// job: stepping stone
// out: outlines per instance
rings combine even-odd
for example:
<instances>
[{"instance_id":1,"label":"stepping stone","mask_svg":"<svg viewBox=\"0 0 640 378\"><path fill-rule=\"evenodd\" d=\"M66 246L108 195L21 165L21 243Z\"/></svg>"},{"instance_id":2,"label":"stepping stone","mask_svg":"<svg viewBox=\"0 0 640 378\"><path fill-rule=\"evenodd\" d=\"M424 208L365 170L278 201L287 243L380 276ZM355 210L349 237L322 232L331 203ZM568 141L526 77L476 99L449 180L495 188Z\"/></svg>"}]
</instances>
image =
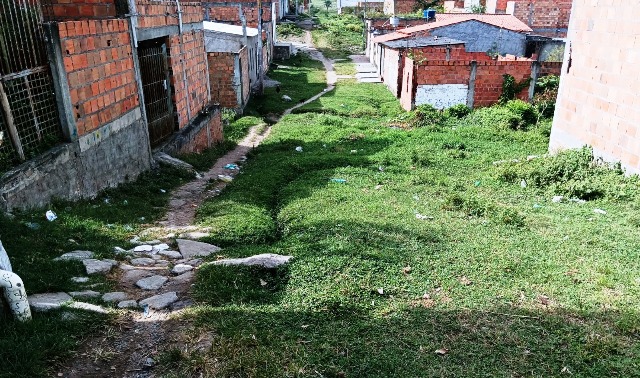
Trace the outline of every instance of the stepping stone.
<instances>
[{"instance_id":1,"label":"stepping stone","mask_svg":"<svg viewBox=\"0 0 640 378\"><path fill-rule=\"evenodd\" d=\"M220 247L206 243L191 240L183 239L176 239L178 246L180 252L184 258L203 257L208 256L213 253L216 253L222 250Z\"/></svg>"},{"instance_id":2,"label":"stepping stone","mask_svg":"<svg viewBox=\"0 0 640 378\"><path fill-rule=\"evenodd\" d=\"M113 260L103 260L91 259L83 260L87 274L91 275L92 274L102 274L107 273L111 270L113 266L118 263Z\"/></svg>"},{"instance_id":3,"label":"stepping stone","mask_svg":"<svg viewBox=\"0 0 640 378\"><path fill-rule=\"evenodd\" d=\"M62 292L52 293L37 294L28 296L28 301L31 307L35 311L46 311L60 308L64 303L71 302L72 298L69 294Z\"/></svg>"},{"instance_id":4,"label":"stepping stone","mask_svg":"<svg viewBox=\"0 0 640 378\"><path fill-rule=\"evenodd\" d=\"M84 291L70 292L69 295L70 295L74 298L95 298L100 296L100 293L95 291L90 290L86 290Z\"/></svg>"},{"instance_id":5,"label":"stepping stone","mask_svg":"<svg viewBox=\"0 0 640 378\"><path fill-rule=\"evenodd\" d=\"M117 254L122 255L130 254L131 252L124 249L120 247L114 247L113 251Z\"/></svg>"},{"instance_id":6,"label":"stepping stone","mask_svg":"<svg viewBox=\"0 0 640 378\"><path fill-rule=\"evenodd\" d=\"M71 280L72 282L79 283L85 283L89 281L89 277L72 277Z\"/></svg>"},{"instance_id":7,"label":"stepping stone","mask_svg":"<svg viewBox=\"0 0 640 378\"><path fill-rule=\"evenodd\" d=\"M193 271L189 271L187 272L179 275L172 278L170 282L170 283L177 284L181 284L188 283L194 280L195 275Z\"/></svg>"},{"instance_id":8,"label":"stepping stone","mask_svg":"<svg viewBox=\"0 0 640 378\"><path fill-rule=\"evenodd\" d=\"M117 302L124 301L128 299L128 295L126 293L122 292L109 292L111 293L106 293L102 296L102 300L105 302Z\"/></svg>"},{"instance_id":9,"label":"stepping stone","mask_svg":"<svg viewBox=\"0 0 640 378\"><path fill-rule=\"evenodd\" d=\"M155 245L152 250L155 252L158 252L168 250L170 249L170 247L169 245L165 243L160 243L162 244Z\"/></svg>"},{"instance_id":10,"label":"stepping stone","mask_svg":"<svg viewBox=\"0 0 640 378\"><path fill-rule=\"evenodd\" d=\"M167 250L163 251L160 251L159 254L160 255L174 259L181 259L182 257L182 256L179 252L171 250Z\"/></svg>"},{"instance_id":11,"label":"stepping stone","mask_svg":"<svg viewBox=\"0 0 640 378\"><path fill-rule=\"evenodd\" d=\"M166 276L155 275L150 277L142 279L136 282L136 285L142 289L147 290L156 290L160 288L168 279Z\"/></svg>"},{"instance_id":12,"label":"stepping stone","mask_svg":"<svg viewBox=\"0 0 640 378\"><path fill-rule=\"evenodd\" d=\"M209 233L201 232L191 232L183 234L180 236L185 239L196 240L206 237L210 236L210 234Z\"/></svg>"},{"instance_id":13,"label":"stepping stone","mask_svg":"<svg viewBox=\"0 0 640 378\"><path fill-rule=\"evenodd\" d=\"M136 258L130 260L131 264L133 264L135 266L151 266L155 264L156 260L152 258Z\"/></svg>"},{"instance_id":14,"label":"stepping stone","mask_svg":"<svg viewBox=\"0 0 640 378\"><path fill-rule=\"evenodd\" d=\"M167 292L167 293L156 295L140 301L138 306L143 307L148 306L149 308L157 310L166 308L167 307L178 300L176 292Z\"/></svg>"},{"instance_id":15,"label":"stepping stone","mask_svg":"<svg viewBox=\"0 0 640 378\"><path fill-rule=\"evenodd\" d=\"M133 250L135 252L150 252L153 250L153 246L146 244L142 245L140 245L135 247Z\"/></svg>"},{"instance_id":16,"label":"stepping stone","mask_svg":"<svg viewBox=\"0 0 640 378\"><path fill-rule=\"evenodd\" d=\"M138 304L136 300L126 300L119 302L117 305L118 308L134 308L138 306Z\"/></svg>"},{"instance_id":17,"label":"stepping stone","mask_svg":"<svg viewBox=\"0 0 640 378\"><path fill-rule=\"evenodd\" d=\"M171 273L178 275L182 274L189 271L193 270L194 268L193 266L184 264L176 264L171 271Z\"/></svg>"},{"instance_id":18,"label":"stepping stone","mask_svg":"<svg viewBox=\"0 0 640 378\"><path fill-rule=\"evenodd\" d=\"M165 260L157 260L155 264L155 267L167 267L169 266L169 262Z\"/></svg>"},{"instance_id":19,"label":"stepping stone","mask_svg":"<svg viewBox=\"0 0 640 378\"><path fill-rule=\"evenodd\" d=\"M260 266L271 269L278 267L287 263L293 258L293 256L289 256L274 254L261 254L245 258L225 259L212 262L207 264L228 266L233 265L256 266Z\"/></svg>"},{"instance_id":20,"label":"stepping stone","mask_svg":"<svg viewBox=\"0 0 640 378\"><path fill-rule=\"evenodd\" d=\"M78 309L88 311L104 314L105 314L109 311L103 307L83 302L73 302L69 304L70 309L71 308Z\"/></svg>"},{"instance_id":21,"label":"stepping stone","mask_svg":"<svg viewBox=\"0 0 640 378\"><path fill-rule=\"evenodd\" d=\"M54 258L54 261L72 261L70 260L78 261L82 261L87 259L91 259L94 257L94 253L90 251L84 251L76 250L78 251L74 251L66 253L56 258Z\"/></svg>"},{"instance_id":22,"label":"stepping stone","mask_svg":"<svg viewBox=\"0 0 640 378\"><path fill-rule=\"evenodd\" d=\"M146 270L137 269L133 269L131 270L127 270L123 275L120 280L120 282L125 283L133 283L138 281L141 279L149 277L153 275L153 272Z\"/></svg>"}]
</instances>

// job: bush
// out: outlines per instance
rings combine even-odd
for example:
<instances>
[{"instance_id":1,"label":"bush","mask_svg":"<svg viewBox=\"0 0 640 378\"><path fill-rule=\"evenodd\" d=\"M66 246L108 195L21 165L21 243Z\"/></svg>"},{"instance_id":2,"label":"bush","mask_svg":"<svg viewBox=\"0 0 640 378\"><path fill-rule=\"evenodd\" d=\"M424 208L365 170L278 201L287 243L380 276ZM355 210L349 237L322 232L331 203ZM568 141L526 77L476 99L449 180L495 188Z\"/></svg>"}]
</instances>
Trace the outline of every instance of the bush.
<instances>
[{"instance_id":1,"label":"bush","mask_svg":"<svg viewBox=\"0 0 640 378\"><path fill-rule=\"evenodd\" d=\"M491 207L482 202L478 199L474 197L470 197L466 198L457 193L453 193L448 196L445 200L445 202L442 206L444 210L453 211L463 211L466 215L471 216L481 217L485 215L490 208Z\"/></svg>"},{"instance_id":2,"label":"bush","mask_svg":"<svg viewBox=\"0 0 640 378\"><path fill-rule=\"evenodd\" d=\"M297 37L304 35L304 30L299 27L294 23L281 23L276 26L277 32L280 36L284 37L295 36L299 36Z\"/></svg>"},{"instance_id":3,"label":"bush","mask_svg":"<svg viewBox=\"0 0 640 378\"><path fill-rule=\"evenodd\" d=\"M536 82L534 98L533 99L533 103L539 113L539 116L548 118L553 117L555 109L555 105L557 98L559 83L559 77L554 75L550 75L541 78Z\"/></svg>"},{"instance_id":4,"label":"bush","mask_svg":"<svg viewBox=\"0 0 640 378\"><path fill-rule=\"evenodd\" d=\"M443 123L448 117L441 111L428 104L420 105L414 110L413 116L413 127L424 127L437 126Z\"/></svg>"},{"instance_id":5,"label":"bush","mask_svg":"<svg viewBox=\"0 0 640 378\"><path fill-rule=\"evenodd\" d=\"M471 109L464 104L458 104L446 109L444 113L448 117L456 118L459 119L463 118L471 113Z\"/></svg>"},{"instance_id":6,"label":"bush","mask_svg":"<svg viewBox=\"0 0 640 378\"><path fill-rule=\"evenodd\" d=\"M510 118L509 127L514 130L527 130L529 126L536 125L538 118L538 113L535 107L528 103L521 100L512 100L507 102L505 106L510 112L514 116Z\"/></svg>"}]
</instances>

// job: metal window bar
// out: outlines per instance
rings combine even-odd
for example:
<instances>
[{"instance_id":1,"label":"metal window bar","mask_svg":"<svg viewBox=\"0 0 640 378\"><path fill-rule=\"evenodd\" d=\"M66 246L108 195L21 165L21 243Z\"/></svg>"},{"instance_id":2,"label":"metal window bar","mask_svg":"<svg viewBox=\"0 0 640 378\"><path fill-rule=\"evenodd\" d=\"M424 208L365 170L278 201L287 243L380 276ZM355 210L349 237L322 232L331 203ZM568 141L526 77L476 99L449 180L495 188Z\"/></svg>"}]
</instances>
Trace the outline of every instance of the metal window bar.
<instances>
[{"instance_id":1,"label":"metal window bar","mask_svg":"<svg viewBox=\"0 0 640 378\"><path fill-rule=\"evenodd\" d=\"M158 145L175 131L175 124L173 110L173 103L171 98L170 79L168 68L166 44L158 41L150 41L141 44L138 50L138 56L140 64L141 79L143 88L144 104L148 123L150 143L153 148Z\"/></svg>"},{"instance_id":2,"label":"metal window bar","mask_svg":"<svg viewBox=\"0 0 640 378\"><path fill-rule=\"evenodd\" d=\"M42 26L42 13L40 3L36 0L0 0L0 170L4 170L24 160L34 157L62 140L62 136L52 77L46 54L44 34Z\"/></svg>"}]
</instances>

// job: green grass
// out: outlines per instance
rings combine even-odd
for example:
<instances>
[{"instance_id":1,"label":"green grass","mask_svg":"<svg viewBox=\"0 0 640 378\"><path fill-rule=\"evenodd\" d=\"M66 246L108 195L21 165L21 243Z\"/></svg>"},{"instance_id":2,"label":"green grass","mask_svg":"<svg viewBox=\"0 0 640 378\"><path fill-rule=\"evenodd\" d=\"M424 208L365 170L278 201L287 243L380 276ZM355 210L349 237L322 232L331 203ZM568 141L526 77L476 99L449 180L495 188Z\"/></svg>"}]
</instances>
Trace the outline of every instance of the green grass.
<instances>
[{"instance_id":1,"label":"green grass","mask_svg":"<svg viewBox=\"0 0 640 378\"><path fill-rule=\"evenodd\" d=\"M334 71L335 69L337 75L355 75L357 72L355 65L351 60L352 59L346 59L346 61L342 61L336 62L334 64Z\"/></svg>"},{"instance_id":2,"label":"green grass","mask_svg":"<svg viewBox=\"0 0 640 378\"><path fill-rule=\"evenodd\" d=\"M557 186L539 184L522 188L517 177L548 177L557 165L533 161L532 169L496 167L492 162L546 154L548 142L546 126L531 126L523 130L511 130L504 108L481 110L459 120L448 119L436 125L404 129L392 126L413 121L394 104L394 99L381 85L344 83L328 95L277 123L270 137L254 151L242 174L218 197L208 201L198 211L199 224L213 228L209 242L221 244L227 257L242 257L265 252L295 255L291 264L277 271L209 266L199 270L194 295L199 305L189 313L200 331L212 333L213 347L199 352L173 349L164 354L162 367L166 376L327 377L533 376L622 377L639 376L640 346L639 216L637 178L625 179L614 171L593 182L625 189L624 197L609 192L584 204L550 202ZM573 175L585 173L578 158ZM595 208L606 209L607 215L594 214ZM442 348L449 350L444 356L433 352ZM347 183L333 183L332 178L347 179ZM421 221L416 214L432 217ZM585 174L602 175L588 169Z\"/></svg>"},{"instance_id":3,"label":"green grass","mask_svg":"<svg viewBox=\"0 0 640 378\"><path fill-rule=\"evenodd\" d=\"M252 115L280 114L297 103L304 101L321 92L326 86L326 81L322 63L312 59L308 55L300 53L285 61L277 61L279 68L269 71L269 77L280 82L280 91L278 94L275 87L264 88L264 93L261 97L253 95L245 110L245 114ZM288 96L293 100L289 102L282 99L283 94Z\"/></svg>"},{"instance_id":4,"label":"green grass","mask_svg":"<svg viewBox=\"0 0 640 378\"><path fill-rule=\"evenodd\" d=\"M352 14L338 14L334 11L327 14L323 10L317 14L317 22L316 27L311 31L314 44L328 59L347 58L349 55L362 53L364 49L364 37L363 30L364 24L361 18Z\"/></svg>"},{"instance_id":5,"label":"green grass","mask_svg":"<svg viewBox=\"0 0 640 378\"><path fill-rule=\"evenodd\" d=\"M91 277L88 284L72 283L70 277L86 275L83 265L78 262L56 262L51 260L63 253L75 250L91 250L103 258L114 258L113 249L116 245L125 248L131 247L128 242L134 234L161 217L164 213L170 190L193 178L184 172L164 168L143 175L135 182L123 185L117 189L106 190L95 199L75 203L57 202L47 208L15 214L12 218L0 215L0 238L11 259L13 269L23 280L28 294L64 291L80 291L87 285L99 285L92 290L104 292L110 291L113 285L103 277ZM28 377L51 376L55 373L55 363L71 355L83 337L90 333L97 332L109 321L108 317L68 309L43 313L34 313L32 323L18 324L6 313L0 314L0 359L2 366L0 377ZM51 223L46 220L44 212L51 208L59 218Z\"/></svg>"}]
</instances>

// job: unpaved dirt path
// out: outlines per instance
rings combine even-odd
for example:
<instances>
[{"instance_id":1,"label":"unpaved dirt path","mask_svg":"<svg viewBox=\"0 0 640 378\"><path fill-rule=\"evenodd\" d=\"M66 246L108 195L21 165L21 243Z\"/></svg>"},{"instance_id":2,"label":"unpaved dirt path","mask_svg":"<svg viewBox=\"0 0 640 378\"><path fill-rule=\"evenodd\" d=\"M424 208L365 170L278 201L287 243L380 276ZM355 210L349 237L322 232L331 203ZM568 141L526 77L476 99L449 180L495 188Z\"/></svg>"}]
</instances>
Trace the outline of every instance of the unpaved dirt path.
<instances>
[{"instance_id":1,"label":"unpaved dirt path","mask_svg":"<svg viewBox=\"0 0 640 378\"><path fill-rule=\"evenodd\" d=\"M175 292L180 300L166 310L149 310L145 313L137 310L125 310L114 323L108 326L100 336L87 340L74 358L64 367L55 372L53 376L64 377L110 377L143 378L155 377L153 366L157 363L158 353L170 347L183 350L187 348L195 349L207 347L207 337L191 334L192 325L180 318L181 312L191 305L190 290L195 275L191 271L175 277L171 277L158 292ZM212 168L203 174L201 178L190 182L173 191L166 217L158 223L157 227L147 230L146 234L156 236L170 245L174 245L176 235L203 231L194 226L196 210L207 198L217 195L228 183L217 180L218 175L227 175L234 176L239 171L223 169L226 164L237 164L241 166L247 153L261 143L270 133L272 127L261 125L252 128L247 136L231 151L216 161ZM282 116L289 114L293 110L313 101L334 88L336 81L336 76L331 62L310 45L296 44L295 49L308 53L312 58L322 62L327 72L327 88L322 92L286 110ZM117 290L125 292L133 299L151 295L135 286L134 282L125 280L127 269L120 268L110 277L120 283ZM146 268L135 268L139 270L150 270L149 274L170 275L167 267L155 266ZM311 43L311 34L307 32L306 41ZM169 264L180 262L166 258ZM211 180L217 183L210 188Z\"/></svg>"}]
</instances>

